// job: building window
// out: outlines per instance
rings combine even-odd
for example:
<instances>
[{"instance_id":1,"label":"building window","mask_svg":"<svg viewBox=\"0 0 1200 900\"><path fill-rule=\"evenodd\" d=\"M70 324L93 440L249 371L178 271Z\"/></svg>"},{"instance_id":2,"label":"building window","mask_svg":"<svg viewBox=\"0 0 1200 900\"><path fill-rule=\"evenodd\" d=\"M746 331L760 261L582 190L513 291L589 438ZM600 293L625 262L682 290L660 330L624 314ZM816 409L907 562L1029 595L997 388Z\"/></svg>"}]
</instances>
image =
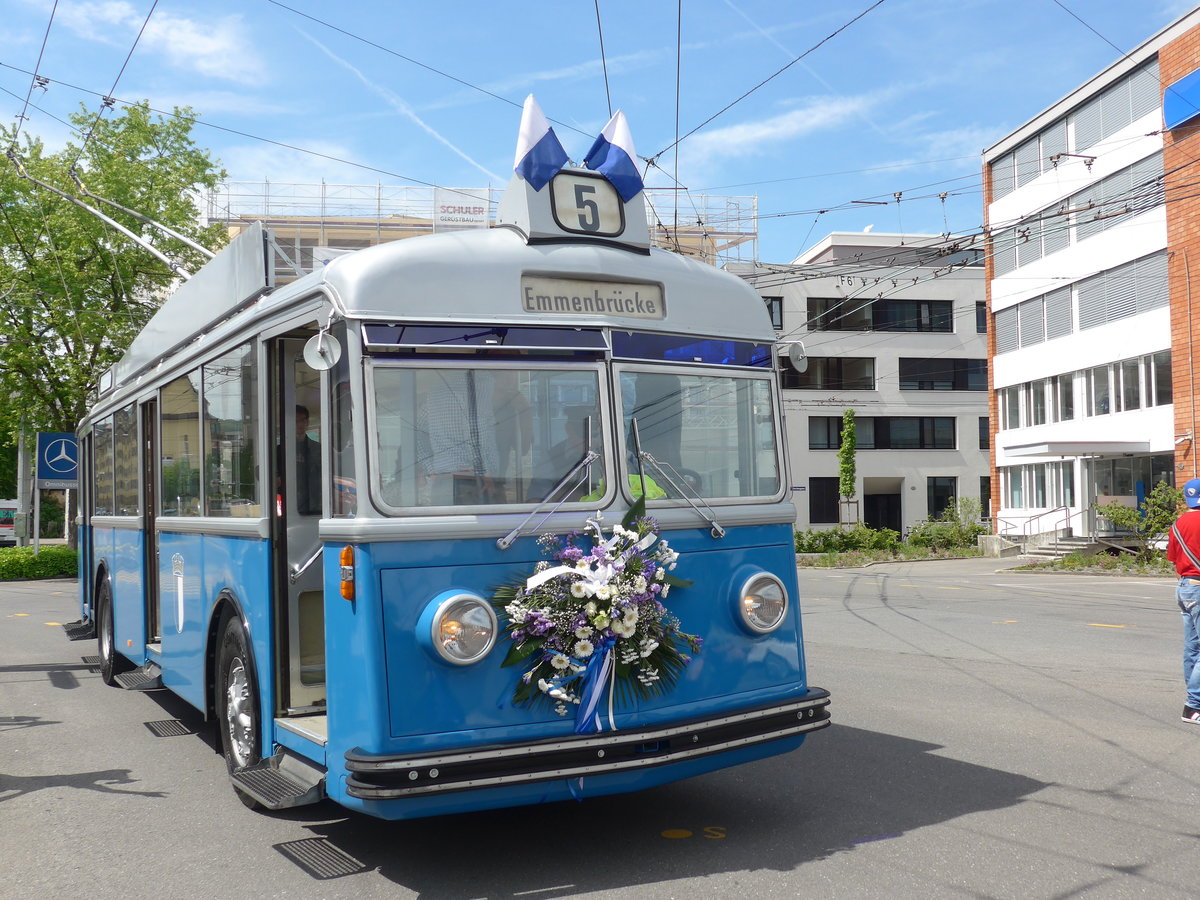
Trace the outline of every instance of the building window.
<instances>
[{"instance_id":1,"label":"building window","mask_svg":"<svg viewBox=\"0 0 1200 900\"><path fill-rule=\"evenodd\" d=\"M1152 392L1148 399L1147 405L1159 406L1173 403L1171 361L1171 350L1166 350L1143 358L1146 372L1145 376L1148 393Z\"/></svg>"},{"instance_id":2,"label":"building window","mask_svg":"<svg viewBox=\"0 0 1200 900\"><path fill-rule=\"evenodd\" d=\"M1046 393L1047 379L1040 379L1025 385L1026 397L1026 406L1029 425L1038 425L1045 424L1047 420Z\"/></svg>"},{"instance_id":3,"label":"building window","mask_svg":"<svg viewBox=\"0 0 1200 900\"><path fill-rule=\"evenodd\" d=\"M978 438L979 440L978 449L990 449L990 425L988 417L984 416L978 418L978 427L979 431Z\"/></svg>"},{"instance_id":4,"label":"building window","mask_svg":"<svg viewBox=\"0 0 1200 900\"><path fill-rule=\"evenodd\" d=\"M1088 397L1087 412L1088 416L1106 415L1112 411L1110 385L1110 366L1105 365L1090 369L1087 373L1087 383Z\"/></svg>"},{"instance_id":5,"label":"building window","mask_svg":"<svg viewBox=\"0 0 1200 900\"><path fill-rule=\"evenodd\" d=\"M991 489L991 480L990 476L980 476L979 482L980 486L980 495L981 517L984 519L989 519L991 515L991 509L990 505L991 497L990 493Z\"/></svg>"},{"instance_id":6,"label":"building window","mask_svg":"<svg viewBox=\"0 0 1200 900\"><path fill-rule=\"evenodd\" d=\"M810 416L808 421L809 425L809 450L835 450L841 447L841 431L842 421L841 417L824 416Z\"/></svg>"},{"instance_id":7,"label":"building window","mask_svg":"<svg viewBox=\"0 0 1200 900\"><path fill-rule=\"evenodd\" d=\"M1002 402L1003 428L1008 429L1020 428L1020 414L1019 389L1016 385L1002 389L999 393Z\"/></svg>"},{"instance_id":8,"label":"building window","mask_svg":"<svg viewBox=\"0 0 1200 900\"><path fill-rule=\"evenodd\" d=\"M927 489L928 511L929 518L937 518L949 507L954 504L956 492L956 477L950 476L929 476L927 480Z\"/></svg>"},{"instance_id":9,"label":"building window","mask_svg":"<svg viewBox=\"0 0 1200 900\"><path fill-rule=\"evenodd\" d=\"M763 298L771 319L772 325L775 330L780 331L783 329L783 298L780 296L764 296Z\"/></svg>"},{"instance_id":10,"label":"building window","mask_svg":"<svg viewBox=\"0 0 1200 900\"><path fill-rule=\"evenodd\" d=\"M827 390L874 390L874 358L836 357L809 357L807 371L803 373L796 372L788 366L781 369L781 386L786 389Z\"/></svg>"},{"instance_id":11,"label":"building window","mask_svg":"<svg viewBox=\"0 0 1200 900\"><path fill-rule=\"evenodd\" d=\"M900 390L971 391L987 391L987 359L900 358L899 363Z\"/></svg>"},{"instance_id":12,"label":"building window","mask_svg":"<svg viewBox=\"0 0 1200 900\"><path fill-rule=\"evenodd\" d=\"M1074 419L1074 373L1055 376L1052 380L1055 402L1055 421L1066 421Z\"/></svg>"},{"instance_id":13,"label":"building window","mask_svg":"<svg viewBox=\"0 0 1200 900\"><path fill-rule=\"evenodd\" d=\"M857 298L851 299L809 297L808 302L808 327L810 331L869 331L892 332L953 333L953 301L931 300L886 300L864 301Z\"/></svg>"},{"instance_id":14,"label":"building window","mask_svg":"<svg viewBox=\"0 0 1200 900\"><path fill-rule=\"evenodd\" d=\"M952 449L956 447L954 417L873 417L873 449Z\"/></svg>"},{"instance_id":15,"label":"building window","mask_svg":"<svg viewBox=\"0 0 1200 900\"><path fill-rule=\"evenodd\" d=\"M977 302L975 306L976 318L976 332L982 334L987 332L987 311L985 302Z\"/></svg>"},{"instance_id":16,"label":"building window","mask_svg":"<svg viewBox=\"0 0 1200 900\"><path fill-rule=\"evenodd\" d=\"M839 479L835 477L809 477L809 524L838 524L838 485Z\"/></svg>"}]
</instances>

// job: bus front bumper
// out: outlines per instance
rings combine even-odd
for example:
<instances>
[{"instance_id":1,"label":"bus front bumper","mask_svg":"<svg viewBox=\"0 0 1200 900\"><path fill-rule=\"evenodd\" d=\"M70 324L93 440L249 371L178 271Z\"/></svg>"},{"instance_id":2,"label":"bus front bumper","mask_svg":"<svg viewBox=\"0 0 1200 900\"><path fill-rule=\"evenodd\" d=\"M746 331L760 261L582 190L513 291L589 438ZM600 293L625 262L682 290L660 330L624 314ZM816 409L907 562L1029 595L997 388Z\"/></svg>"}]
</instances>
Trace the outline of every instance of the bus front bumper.
<instances>
[{"instance_id":1,"label":"bus front bumper","mask_svg":"<svg viewBox=\"0 0 1200 900\"><path fill-rule=\"evenodd\" d=\"M720 716L631 731L619 731L518 743L486 745L437 753L392 756L370 755L356 749L345 753L349 775L346 783L348 796L366 800L388 800L616 773L667 765L754 746L824 728L830 724L828 691L813 687L798 699Z\"/></svg>"}]
</instances>

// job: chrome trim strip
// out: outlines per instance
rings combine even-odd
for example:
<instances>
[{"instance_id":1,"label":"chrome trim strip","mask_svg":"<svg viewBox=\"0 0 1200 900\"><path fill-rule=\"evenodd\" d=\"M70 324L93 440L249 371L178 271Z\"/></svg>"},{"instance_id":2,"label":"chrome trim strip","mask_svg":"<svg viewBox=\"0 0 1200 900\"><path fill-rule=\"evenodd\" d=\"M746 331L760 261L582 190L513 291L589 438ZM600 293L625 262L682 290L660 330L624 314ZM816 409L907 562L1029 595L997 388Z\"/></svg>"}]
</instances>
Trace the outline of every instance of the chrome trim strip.
<instances>
[{"instance_id":1,"label":"chrome trim strip","mask_svg":"<svg viewBox=\"0 0 1200 900\"><path fill-rule=\"evenodd\" d=\"M661 755L584 767L544 770L539 772L497 776L465 781L429 784L411 788L384 788L352 783L348 785L348 793L359 798L385 800L417 795L450 792L516 784L613 773L633 769L649 768L709 755L812 731L829 726L832 720L826 718L759 735L753 735L699 748L665 753Z\"/></svg>"},{"instance_id":2,"label":"chrome trim strip","mask_svg":"<svg viewBox=\"0 0 1200 900\"><path fill-rule=\"evenodd\" d=\"M830 702L829 694L821 690L821 696L713 719L707 719L641 731L615 731L592 737L485 749L481 752L450 752L427 757L377 758L349 751L345 754L350 771L368 773L401 771L428 766L442 766L488 759L493 760L568 750L574 751L608 747L614 744L647 743L696 732L812 708L828 706Z\"/></svg>"}]
</instances>

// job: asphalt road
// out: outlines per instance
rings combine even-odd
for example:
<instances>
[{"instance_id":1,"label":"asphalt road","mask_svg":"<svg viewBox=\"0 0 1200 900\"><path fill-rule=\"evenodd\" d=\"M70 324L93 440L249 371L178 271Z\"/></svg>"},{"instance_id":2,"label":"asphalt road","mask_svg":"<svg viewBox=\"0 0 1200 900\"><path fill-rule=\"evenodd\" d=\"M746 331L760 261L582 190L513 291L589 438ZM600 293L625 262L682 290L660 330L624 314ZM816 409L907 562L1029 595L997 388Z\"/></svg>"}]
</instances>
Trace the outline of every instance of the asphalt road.
<instances>
[{"instance_id":1,"label":"asphalt road","mask_svg":"<svg viewBox=\"0 0 1200 900\"><path fill-rule=\"evenodd\" d=\"M883 565L860 570L801 570L810 681L833 692L834 727L814 734L794 753L626 797L397 823L354 816L329 803L273 815L252 814L235 799L209 730L194 711L165 692L138 694L105 687L84 657L95 656L94 643L68 642L59 624L79 617L72 582L0 584L0 898L119 896L129 898L361 897L913 898L1200 897L1200 727L1182 724L1181 629L1169 581L997 574L995 560Z\"/></svg>"}]
</instances>

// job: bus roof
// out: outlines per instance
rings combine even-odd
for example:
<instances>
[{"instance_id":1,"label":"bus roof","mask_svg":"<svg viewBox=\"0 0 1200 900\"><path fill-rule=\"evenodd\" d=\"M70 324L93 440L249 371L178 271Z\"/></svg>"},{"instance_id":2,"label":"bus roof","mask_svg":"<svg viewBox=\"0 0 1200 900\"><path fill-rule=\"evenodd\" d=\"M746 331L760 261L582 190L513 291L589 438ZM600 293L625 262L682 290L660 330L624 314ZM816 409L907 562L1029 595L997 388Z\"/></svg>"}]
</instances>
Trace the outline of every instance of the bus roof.
<instances>
[{"instance_id":1,"label":"bus roof","mask_svg":"<svg viewBox=\"0 0 1200 900\"><path fill-rule=\"evenodd\" d=\"M229 244L169 297L101 383L101 394L131 382L166 359L182 364L232 333L285 315L321 296L347 319L424 322L441 321L516 325L540 323L672 332L771 342L776 337L764 302L743 279L676 253L644 247L645 215L641 195L627 202L619 216L623 232L609 239L562 230L551 208L550 187L538 192L516 177L503 199L500 227L418 237L374 246L333 259L326 267L272 291L270 257L272 237L257 223ZM563 170L578 181L589 173Z\"/></svg>"}]
</instances>

